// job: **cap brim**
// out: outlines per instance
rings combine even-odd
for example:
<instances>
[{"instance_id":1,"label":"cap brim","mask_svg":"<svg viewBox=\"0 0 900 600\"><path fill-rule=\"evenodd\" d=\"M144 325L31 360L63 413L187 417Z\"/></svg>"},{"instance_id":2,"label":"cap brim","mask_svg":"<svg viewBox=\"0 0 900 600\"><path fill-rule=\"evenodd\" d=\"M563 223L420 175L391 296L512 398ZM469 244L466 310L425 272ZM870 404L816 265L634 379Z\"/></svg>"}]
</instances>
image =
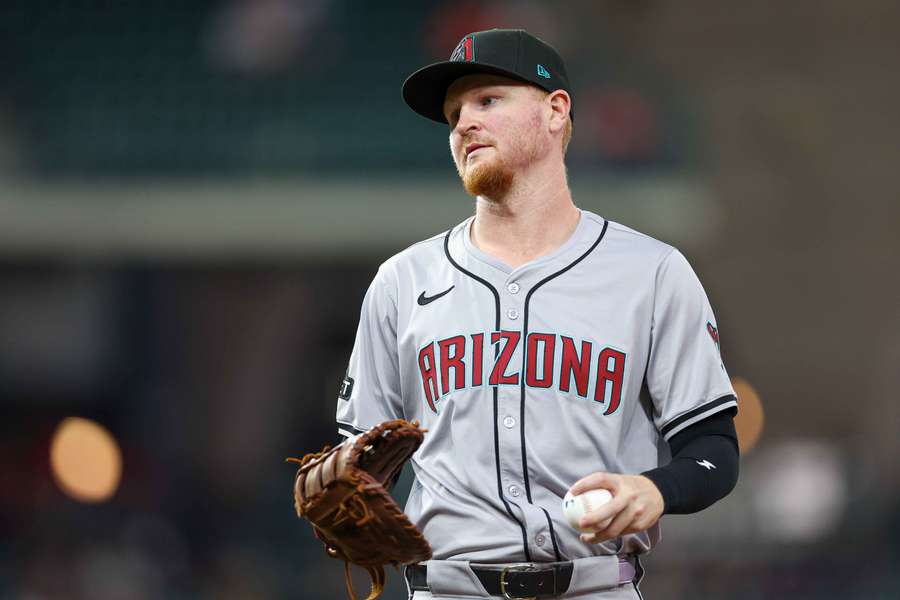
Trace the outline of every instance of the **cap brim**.
<instances>
[{"instance_id":1,"label":"cap brim","mask_svg":"<svg viewBox=\"0 0 900 600\"><path fill-rule=\"evenodd\" d=\"M404 100L412 110L425 117L434 121L447 124L447 120L444 115L443 110L447 90L453 82L463 76L482 73L500 75L534 85L534 83L509 70L482 63L446 61L429 65L418 70L407 78L402 87L402 95Z\"/></svg>"}]
</instances>

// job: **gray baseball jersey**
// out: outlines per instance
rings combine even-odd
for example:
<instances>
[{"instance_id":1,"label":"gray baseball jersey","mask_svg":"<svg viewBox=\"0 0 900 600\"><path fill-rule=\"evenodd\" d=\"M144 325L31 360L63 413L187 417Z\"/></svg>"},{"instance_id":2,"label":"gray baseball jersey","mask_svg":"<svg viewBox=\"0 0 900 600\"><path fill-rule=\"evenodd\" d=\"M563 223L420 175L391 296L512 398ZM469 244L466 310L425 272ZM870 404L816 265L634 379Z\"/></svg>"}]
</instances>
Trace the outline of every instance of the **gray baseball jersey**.
<instances>
[{"instance_id":1,"label":"gray baseball jersey","mask_svg":"<svg viewBox=\"0 0 900 600\"><path fill-rule=\"evenodd\" d=\"M382 264L364 299L355 345L337 403L338 430L347 437L389 418L417 419L429 432L411 460L416 477L405 510L433 547L435 558L492 562L571 560L590 556L647 552L659 538L658 527L599 545L586 545L562 517L561 501L568 488L581 477L596 471L635 474L658 466L666 457L667 445L660 442L699 420L738 405L719 352L716 320L701 284L683 255L671 246L583 210L577 229L564 245L552 253L514 269L477 249L470 238L471 217L446 233L415 244Z\"/></svg>"}]
</instances>

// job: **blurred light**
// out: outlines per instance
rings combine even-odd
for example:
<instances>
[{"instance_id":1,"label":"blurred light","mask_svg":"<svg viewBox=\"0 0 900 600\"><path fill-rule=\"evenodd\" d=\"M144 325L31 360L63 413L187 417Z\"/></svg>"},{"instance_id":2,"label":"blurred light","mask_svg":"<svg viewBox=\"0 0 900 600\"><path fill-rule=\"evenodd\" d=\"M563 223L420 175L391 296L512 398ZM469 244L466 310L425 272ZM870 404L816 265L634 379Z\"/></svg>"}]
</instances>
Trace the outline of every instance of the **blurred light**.
<instances>
[{"instance_id":1,"label":"blurred light","mask_svg":"<svg viewBox=\"0 0 900 600\"><path fill-rule=\"evenodd\" d=\"M627 88L610 88L600 87L588 90L579 101L579 120L586 135L582 136L584 140L590 140L604 157L615 161L640 162L653 160L659 154L661 141L659 110L640 90Z\"/></svg>"},{"instance_id":2,"label":"blurred light","mask_svg":"<svg viewBox=\"0 0 900 600\"><path fill-rule=\"evenodd\" d=\"M763 431L765 418L762 404L756 391L746 379L739 377L732 377L732 384L738 397L739 409L738 413L734 420L741 452L746 453L755 447Z\"/></svg>"},{"instance_id":3,"label":"blurred light","mask_svg":"<svg viewBox=\"0 0 900 600\"><path fill-rule=\"evenodd\" d=\"M118 487L121 478L122 464L121 453L118 443L109 431L95 422L81 418L71 417L63 420L57 428L52 439L50 457L52 473L57 484L63 492L75 499L84 502L100 502L106 500L113 495Z\"/></svg>"},{"instance_id":4,"label":"blurred light","mask_svg":"<svg viewBox=\"0 0 900 600\"><path fill-rule=\"evenodd\" d=\"M758 519L758 530L763 537L780 542L811 542L824 538L836 529L847 505L849 489L845 474L843 457L839 449L827 443L811 440L792 440L774 446L768 445L755 466L753 501Z\"/></svg>"}]
</instances>

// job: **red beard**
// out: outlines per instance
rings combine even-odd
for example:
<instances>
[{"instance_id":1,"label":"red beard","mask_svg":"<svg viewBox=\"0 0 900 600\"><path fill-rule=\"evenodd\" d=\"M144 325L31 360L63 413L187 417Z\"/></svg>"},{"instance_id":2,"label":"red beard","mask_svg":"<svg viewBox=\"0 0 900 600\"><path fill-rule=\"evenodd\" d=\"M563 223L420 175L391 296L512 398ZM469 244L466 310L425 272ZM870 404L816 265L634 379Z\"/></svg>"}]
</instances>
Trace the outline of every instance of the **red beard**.
<instances>
[{"instance_id":1,"label":"red beard","mask_svg":"<svg viewBox=\"0 0 900 600\"><path fill-rule=\"evenodd\" d=\"M504 197L511 187L513 177L513 173L503 162L495 160L486 162L468 169L462 177L464 187L471 196L481 196L493 200L498 200Z\"/></svg>"}]
</instances>

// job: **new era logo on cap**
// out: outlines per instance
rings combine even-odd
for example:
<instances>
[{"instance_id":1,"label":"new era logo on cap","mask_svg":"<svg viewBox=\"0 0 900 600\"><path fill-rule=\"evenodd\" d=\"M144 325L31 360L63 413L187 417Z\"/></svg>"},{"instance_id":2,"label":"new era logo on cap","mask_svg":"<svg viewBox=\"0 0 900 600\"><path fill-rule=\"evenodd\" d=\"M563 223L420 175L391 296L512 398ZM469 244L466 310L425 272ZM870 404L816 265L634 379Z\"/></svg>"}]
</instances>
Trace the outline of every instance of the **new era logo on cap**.
<instances>
[{"instance_id":1,"label":"new era logo on cap","mask_svg":"<svg viewBox=\"0 0 900 600\"><path fill-rule=\"evenodd\" d=\"M546 69L546 68L539 64L537 66L537 72L538 76L548 79L550 79L550 74Z\"/></svg>"}]
</instances>

